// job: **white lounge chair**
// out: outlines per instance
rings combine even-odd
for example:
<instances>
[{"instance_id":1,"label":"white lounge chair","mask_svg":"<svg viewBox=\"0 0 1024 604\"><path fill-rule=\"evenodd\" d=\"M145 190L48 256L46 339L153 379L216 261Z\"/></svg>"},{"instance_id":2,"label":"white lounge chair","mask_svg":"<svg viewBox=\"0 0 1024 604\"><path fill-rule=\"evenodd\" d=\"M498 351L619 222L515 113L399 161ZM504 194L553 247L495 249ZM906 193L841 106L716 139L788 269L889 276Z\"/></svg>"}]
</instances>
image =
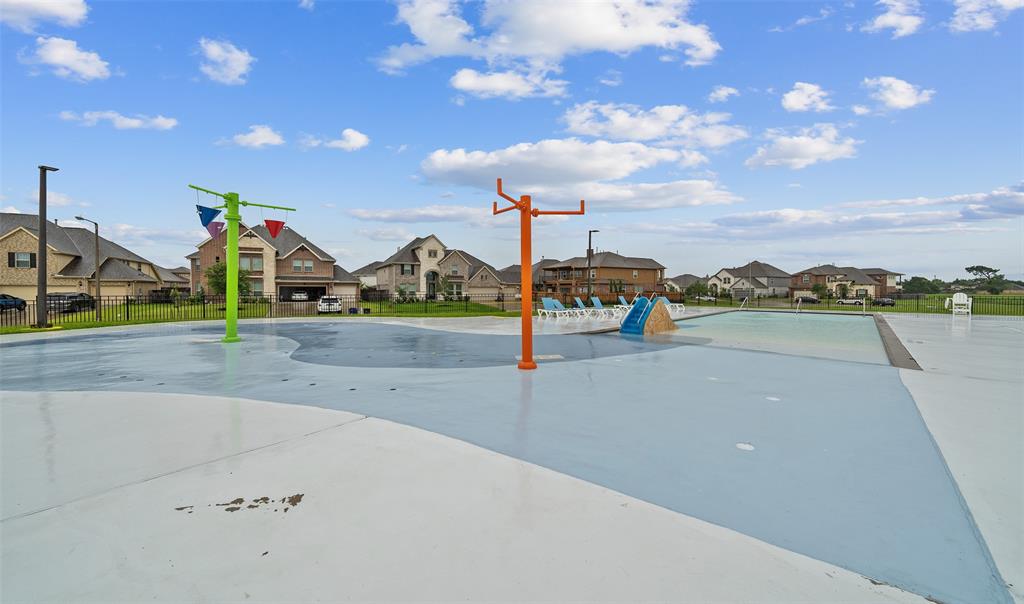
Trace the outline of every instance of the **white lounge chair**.
<instances>
[{"instance_id":1,"label":"white lounge chair","mask_svg":"<svg viewBox=\"0 0 1024 604\"><path fill-rule=\"evenodd\" d=\"M954 294L952 298L946 298L945 303L945 308L951 310L954 315L963 314L972 315L973 298L969 297L964 292L959 292Z\"/></svg>"},{"instance_id":2,"label":"white lounge chair","mask_svg":"<svg viewBox=\"0 0 1024 604\"><path fill-rule=\"evenodd\" d=\"M599 298L595 296L591 296L591 302L594 308L598 309L604 312L606 318L617 318L625 314L626 309L618 306L604 306Z\"/></svg>"},{"instance_id":3,"label":"white lounge chair","mask_svg":"<svg viewBox=\"0 0 1024 604\"><path fill-rule=\"evenodd\" d=\"M605 315L605 311L603 309L599 309L595 307L589 307L578 297L574 297L575 307L572 309L575 310L580 314L581 318L601 318Z\"/></svg>"}]
</instances>

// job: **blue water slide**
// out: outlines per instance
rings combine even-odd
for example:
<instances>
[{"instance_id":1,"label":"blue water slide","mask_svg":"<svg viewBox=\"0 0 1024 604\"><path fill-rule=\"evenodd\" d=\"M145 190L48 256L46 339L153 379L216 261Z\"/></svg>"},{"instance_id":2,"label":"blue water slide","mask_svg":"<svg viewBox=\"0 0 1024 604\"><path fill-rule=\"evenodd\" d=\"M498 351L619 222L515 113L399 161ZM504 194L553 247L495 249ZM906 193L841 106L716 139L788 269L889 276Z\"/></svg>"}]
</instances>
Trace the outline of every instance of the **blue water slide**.
<instances>
[{"instance_id":1,"label":"blue water slide","mask_svg":"<svg viewBox=\"0 0 1024 604\"><path fill-rule=\"evenodd\" d=\"M626 334L631 334L642 335L643 331L644 325L653 307L653 305L650 300L644 297L638 297L632 304L621 325L620 332Z\"/></svg>"}]
</instances>

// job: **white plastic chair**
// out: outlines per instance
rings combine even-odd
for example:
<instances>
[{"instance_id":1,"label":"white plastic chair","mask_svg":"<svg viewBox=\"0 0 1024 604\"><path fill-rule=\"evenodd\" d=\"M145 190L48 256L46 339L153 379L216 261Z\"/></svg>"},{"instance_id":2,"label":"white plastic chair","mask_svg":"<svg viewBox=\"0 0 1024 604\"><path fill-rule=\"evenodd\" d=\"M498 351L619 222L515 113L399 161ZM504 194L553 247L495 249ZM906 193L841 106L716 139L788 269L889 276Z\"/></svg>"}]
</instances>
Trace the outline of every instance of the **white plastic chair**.
<instances>
[{"instance_id":1,"label":"white plastic chair","mask_svg":"<svg viewBox=\"0 0 1024 604\"><path fill-rule=\"evenodd\" d=\"M958 292L954 294L952 298L946 298L945 303L945 308L951 310L954 315L964 314L968 315L972 314L973 298L969 297L964 292Z\"/></svg>"}]
</instances>

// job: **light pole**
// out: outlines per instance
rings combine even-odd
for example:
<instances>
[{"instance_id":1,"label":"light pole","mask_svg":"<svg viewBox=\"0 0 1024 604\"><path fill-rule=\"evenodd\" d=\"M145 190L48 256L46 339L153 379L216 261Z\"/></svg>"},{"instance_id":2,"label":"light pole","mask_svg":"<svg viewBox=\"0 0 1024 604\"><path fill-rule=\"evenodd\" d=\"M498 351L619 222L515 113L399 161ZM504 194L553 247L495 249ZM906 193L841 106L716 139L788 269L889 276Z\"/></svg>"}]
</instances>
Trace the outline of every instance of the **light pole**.
<instances>
[{"instance_id":1,"label":"light pole","mask_svg":"<svg viewBox=\"0 0 1024 604\"><path fill-rule=\"evenodd\" d=\"M593 252L592 245L592 237L593 233L599 233L599 230L588 230L587 266L587 294L588 298L593 296L592 285L592 277L591 268Z\"/></svg>"},{"instance_id":2,"label":"light pole","mask_svg":"<svg viewBox=\"0 0 1024 604\"><path fill-rule=\"evenodd\" d=\"M94 300L95 304L96 318L98 322L102 320L102 303L101 294L100 271L101 260L100 259L100 250L98 230L98 223L94 221L80 216L75 216L76 220L88 222L94 225L95 248L94 266L95 286L95 296Z\"/></svg>"},{"instance_id":3,"label":"light pole","mask_svg":"<svg viewBox=\"0 0 1024 604\"><path fill-rule=\"evenodd\" d=\"M37 292L36 301L37 327L42 328L48 327L47 306L46 294L48 273L47 268L47 218L46 214L47 204L47 172L59 170L56 168L39 164L39 216L37 262Z\"/></svg>"}]
</instances>

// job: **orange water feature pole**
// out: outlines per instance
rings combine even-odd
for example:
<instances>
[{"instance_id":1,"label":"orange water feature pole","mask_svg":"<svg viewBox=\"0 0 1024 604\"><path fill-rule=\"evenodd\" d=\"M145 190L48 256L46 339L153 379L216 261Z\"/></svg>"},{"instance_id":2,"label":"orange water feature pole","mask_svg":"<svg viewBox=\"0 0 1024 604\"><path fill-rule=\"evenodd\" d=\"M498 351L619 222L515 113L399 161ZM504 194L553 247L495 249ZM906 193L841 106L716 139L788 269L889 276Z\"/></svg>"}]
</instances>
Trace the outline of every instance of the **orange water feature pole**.
<instances>
[{"instance_id":1,"label":"orange water feature pole","mask_svg":"<svg viewBox=\"0 0 1024 604\"><path fill-rule=\"evenodd\" d=\"M533 311L532 242L532 218L542 215L583 215L585 211L585 202L581 198L579 211L542 211L532 208L531 196L523 194L517 201L504 193L502 187L502 178L497 178L497 194L513 205L498 210L498 202L493 202L493 214L495 215L516 209L520 210L521 238L521 310L522 332L522 353L518 368L524 370L536 369L537 365L533 358L533 342L532 315Z\"/></svg>"}]
</instances>

